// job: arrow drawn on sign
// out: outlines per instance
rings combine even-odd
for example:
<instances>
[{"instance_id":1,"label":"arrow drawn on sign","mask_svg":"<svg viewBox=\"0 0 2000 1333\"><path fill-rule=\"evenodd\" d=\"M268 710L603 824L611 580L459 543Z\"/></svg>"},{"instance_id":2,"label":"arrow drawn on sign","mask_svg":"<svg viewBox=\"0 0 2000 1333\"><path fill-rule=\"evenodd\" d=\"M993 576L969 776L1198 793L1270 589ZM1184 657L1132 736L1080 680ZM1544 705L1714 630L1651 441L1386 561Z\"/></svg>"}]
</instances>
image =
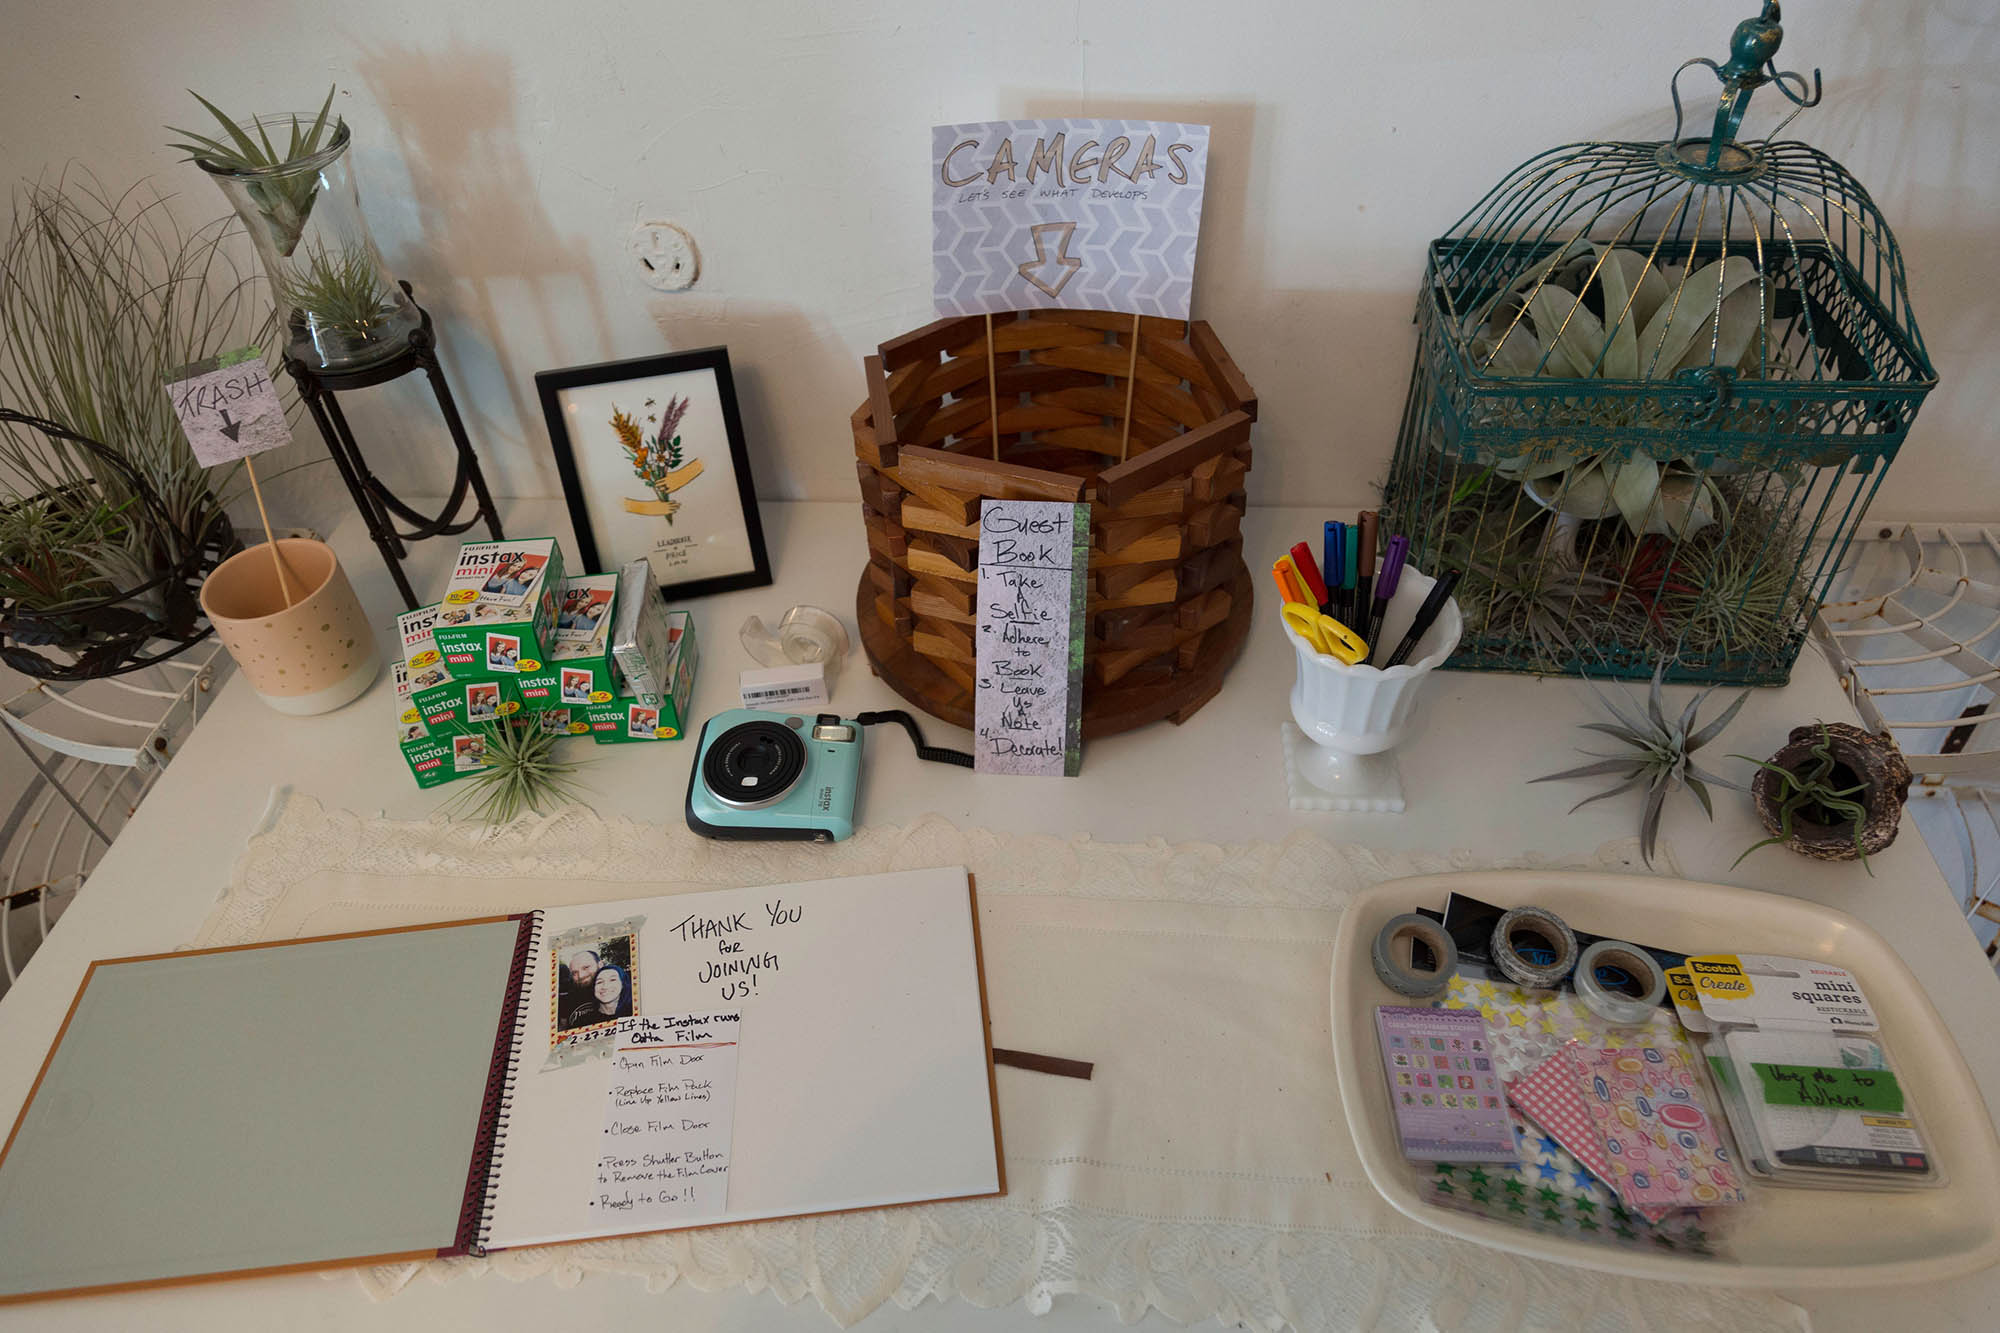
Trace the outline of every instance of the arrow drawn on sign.
<instances>
[{"instance_id":1,"label":"arrow drawn on sign","mask_svg":"<svg viewBox=\"0 0 2000 1333\"><path fill-rule=\"evenodd\" d=\"M220 408L222 420L220 430L233 442L238 440L242 423L233 421L226 408Z\"/></svg>"},{"instance_id":2,"label":"arrow drawn on sign","mask_svg":"<svg viewBox=\"0 0 2000 1333\"><path fill-rule=\"evenodd\" d=\"M1036 259L1019 265L1017 271L1021 277L1053 299L1058 297L1069 281L1082 266L1082 260L1068 255L1068 247L1077 224L1073 221L1036 224L1029 228L1036 247ZM1033 270L1047 271L1051 265L1060 270L1052 285ZM1047 253L1050 235L1056 237L1056 252L1053 257Z\"/></svg>"}]
</instances>

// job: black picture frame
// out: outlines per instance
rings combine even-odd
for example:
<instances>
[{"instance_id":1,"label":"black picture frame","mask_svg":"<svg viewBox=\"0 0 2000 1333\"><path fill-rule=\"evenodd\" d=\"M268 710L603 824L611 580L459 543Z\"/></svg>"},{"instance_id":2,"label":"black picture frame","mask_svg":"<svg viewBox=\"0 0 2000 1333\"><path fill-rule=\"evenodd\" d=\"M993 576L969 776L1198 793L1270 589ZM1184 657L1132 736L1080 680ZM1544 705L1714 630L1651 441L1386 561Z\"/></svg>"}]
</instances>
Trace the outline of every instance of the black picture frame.
<instances>
[{"instance_id":1,"label":"black picture frame","mask_svg":"<svg viewBox=\"0 0 2000 1333\"><path fill-rule=\"evenodd\" d=\"M580 572L614 572L623 563L649 553L602 548L598 529L610 526L594 519L595 507L618 502L614 495L594 495L583 474L567 422L563 398L568 391L706 371L713 375L736 484L738 508L750 555L746 568L680 581L660 580L661 591L670 603L723 592L772 585L773 578L761 524L727 349L719 346L536 373L535 380L575 536Z\"/></svg>"}]
</instances>

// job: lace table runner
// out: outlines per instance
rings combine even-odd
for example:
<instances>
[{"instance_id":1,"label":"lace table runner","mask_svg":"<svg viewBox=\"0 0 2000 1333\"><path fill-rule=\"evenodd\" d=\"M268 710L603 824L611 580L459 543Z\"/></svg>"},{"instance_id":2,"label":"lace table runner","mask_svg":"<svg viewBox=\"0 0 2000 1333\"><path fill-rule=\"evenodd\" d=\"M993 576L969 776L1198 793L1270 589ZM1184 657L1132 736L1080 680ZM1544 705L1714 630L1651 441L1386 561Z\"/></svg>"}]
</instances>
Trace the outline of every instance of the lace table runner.
<instances>
[{"instance_id":1,"label":"lace table runner","mask_svg":"<svg viewBox=\"0 0 2000 1333\"><path fill-rule=\"evenodd\" d=\"M579 807L494 830L442 821L398 822L327 811L310 798L281 791L195 944L224 945L614 898L962 863L976 875L995 1044L1096 1061L1089 1083L1001 1068L1000 1105L1009 1194L1003 1198L744 1225L353 1270L370 1295L386 1300L419 1276L446 1282L486 1272L571 1285L594 1273L638 1276L651 1288L768 1291L789 1304L810 1295L842 1327L890 1302L909 1310L929 1298L1047 1311L1056 1296L1081 1292L1110 1302L1128 1323L1146 1313L1265 1329L1646 1329L1660 1324L1804 1327L1802 1312L1773 1296L1625 1280L1523 1259L1447 1238L1393 1212L1366 1181L1343 1123L1329 1049L1327 973L1337 917L1353 892L1385 879L1481 865L1464 855L1379 853L1298 833L1277 844L1119 844L959 829L939 817L865 832L837 846L706 842L681 829L600 817ZM1590 861L1596 868L1637 869L1634 847L1617 842Z\"/></svg>"}]
</instances>

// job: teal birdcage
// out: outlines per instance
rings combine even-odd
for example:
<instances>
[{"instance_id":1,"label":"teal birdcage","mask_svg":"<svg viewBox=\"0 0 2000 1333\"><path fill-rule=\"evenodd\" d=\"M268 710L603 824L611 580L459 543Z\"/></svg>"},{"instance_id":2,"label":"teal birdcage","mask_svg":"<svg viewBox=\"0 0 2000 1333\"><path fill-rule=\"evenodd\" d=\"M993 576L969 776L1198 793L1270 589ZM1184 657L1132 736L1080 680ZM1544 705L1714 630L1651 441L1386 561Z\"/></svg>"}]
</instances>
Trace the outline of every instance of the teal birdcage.
<instances>
[{"instance_id":1,"label":"teal birdcage","mask_svg":"<svg viewBox=\"0 0 2000 1333\"><path fill-rule=\"evenodd\" d=\"M1775 684L1786 681L1813 612L1935 377L1909 305L1900 249L1865 188L1820 150L1774 136L1820 97L1820 84L1772 64L1782 36L1776 2L1735 29L1729 61L1689 60L1669 82L1676 118L1672 140L1568 144L1523 163L1428 249L1416 363L1384 498L1395 529L1408 534L1419 567L1457 569L1465 631L1452 668L1646 677L1665 659L1670 680ZM1722 86L1710 136L1683 138L1678 78L1694 64L1713 70ZM1791 105L1788 116L1762 141L1735 138L1754 90L1769 85Z\"/></svg>"}]
</instances>

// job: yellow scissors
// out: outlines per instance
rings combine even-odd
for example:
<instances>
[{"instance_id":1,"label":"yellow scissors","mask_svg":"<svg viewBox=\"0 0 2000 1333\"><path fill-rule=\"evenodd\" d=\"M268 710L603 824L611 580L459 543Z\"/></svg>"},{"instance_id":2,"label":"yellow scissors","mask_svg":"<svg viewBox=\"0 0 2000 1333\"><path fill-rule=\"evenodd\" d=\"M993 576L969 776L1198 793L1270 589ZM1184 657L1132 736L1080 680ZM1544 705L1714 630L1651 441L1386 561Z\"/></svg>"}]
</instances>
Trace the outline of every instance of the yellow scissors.
<instances>
[{"instance_id":1,"label":"yellow scissors","mask_svg":"<svg viewBox=\"0 0 2000 1333\"><path fill-rule=\"evenodd\" d=\"M1360 663L1367 655L1367 646L1364 640L1345 624L1303 602L1293 601L1284 603L1281 608L1282 619L1318 652L1350 665Z\"/></svg>"}]
</instances>

